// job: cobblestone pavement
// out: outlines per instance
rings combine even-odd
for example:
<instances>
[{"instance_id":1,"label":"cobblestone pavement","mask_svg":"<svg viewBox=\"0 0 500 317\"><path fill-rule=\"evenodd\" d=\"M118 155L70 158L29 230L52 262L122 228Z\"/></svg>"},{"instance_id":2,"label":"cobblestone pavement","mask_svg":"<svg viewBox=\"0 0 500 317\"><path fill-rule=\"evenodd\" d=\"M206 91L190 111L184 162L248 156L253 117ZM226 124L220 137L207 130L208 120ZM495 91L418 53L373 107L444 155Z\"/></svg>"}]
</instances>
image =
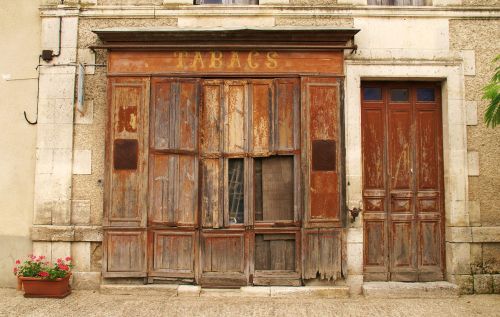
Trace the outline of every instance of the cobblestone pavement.
<instances>
[{"instance_id":1,"label":"cobblestone pavement","mask_svg":"<svg viewBox=\"0 0 500 317\"><path fill-rule=\"evenodd\" d=\"M138 296L116 295L102 295L96 291L75 291L65 299L26 299L18 292L12 289L0 289L0 316L138 316L232 316L357 316L481 316L500 316L500 295L480 295L462 296L458 298L434 299L398 299L384 300L359 297L347 299L313 299L303 300L288 298L253 298L219 297L215 298L203 297L192 298L184 297Z\"/></svg>"}]
</instances>

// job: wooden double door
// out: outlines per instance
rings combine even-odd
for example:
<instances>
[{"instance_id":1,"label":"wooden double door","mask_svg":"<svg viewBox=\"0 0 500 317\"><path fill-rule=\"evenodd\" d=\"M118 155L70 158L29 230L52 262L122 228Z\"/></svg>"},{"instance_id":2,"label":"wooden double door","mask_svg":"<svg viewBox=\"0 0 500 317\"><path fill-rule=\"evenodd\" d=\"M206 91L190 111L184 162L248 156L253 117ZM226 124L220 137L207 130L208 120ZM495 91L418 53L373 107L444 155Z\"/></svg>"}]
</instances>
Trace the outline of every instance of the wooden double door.
<instances>
[{"instance_id":1,"label":"wooden double door","mask_svg":"<svg viewBox=\"0 0 500 317\"><path fill-rule=\"evenodd\" d=\"M444 272L443 175L442 146L441 95L439 83L395 82L364 82L361 87L362 101L362 127L364 230L364 266L365 280L420 281L442 280Z\"/></svg>"},{"instance_id":2,"label":"wooden double door","mask_svg":"<svg viewBox=\"0 0 500 317\"><path fill-rule=\"evenodd\" d=\"M205 78L128 77L109 78L109 98L108 157L113 163L109 165L107 173L103 277L143 277L150 281L179 281L196 283L204 286L279 285L301 285L304 280L317 278L336 279L342 275L343 211L343 184L340 91L340 79L334 78L211 79Z\"/></svg>"}]
</instances>

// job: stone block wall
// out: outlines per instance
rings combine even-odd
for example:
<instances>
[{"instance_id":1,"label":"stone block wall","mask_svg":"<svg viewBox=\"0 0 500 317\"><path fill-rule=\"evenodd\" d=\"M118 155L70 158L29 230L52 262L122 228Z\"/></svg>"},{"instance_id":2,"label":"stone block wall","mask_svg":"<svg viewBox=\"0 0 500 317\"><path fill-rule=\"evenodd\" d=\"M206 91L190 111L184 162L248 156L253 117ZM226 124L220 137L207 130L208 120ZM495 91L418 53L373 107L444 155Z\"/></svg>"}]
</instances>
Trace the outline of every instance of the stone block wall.
<instances>
[{"instance_id":1,"label":"stone block wall","mask_svg":"<svg viewBox=\"0 0 500 317\"><path fill-rule=\"evenodd\" d=\"M87 48L100 43L92 29L122 26L164 26L200 27L221 26L314 26L361 27L364 31L357 38L362 45L352 62L360 69L364 65L380 63L382 71L373 68L373 77L393 71L386 66L392 63L398 74L416 74L420 77L433 73L440 78L449 76L452 80L446 88L460 90L449 94L465 97L449 101L449 109L466 112L467 132L466 152L451 156L450 169L458 171L467 165L468 174L450 195L454 198L447 202L448 227L446 232L449 278L461 286L463 293L499 292L500 222L498 215L499 199L495 189L500 187L500 175L495 163L499 156L500 129L487 129L482 122L485 103L481 98L481 89L491 76L493 65L489 62L499 50L494 38L499 38L499 19L470 19L456 20L435 16L413 22L399 21L400 29L410 34L417 24L423 28L430 22L439 34L428 34L414 40L402 41L402 47L394 47L394 39L384 38L381 27L391 31L391 18L381 17L378 22L365 16L353 18L350 9L302 12L276 10L274 15L265 10L228 16L222 9L218 14L206 16L200 11L198 15L172 10L156 11L150 8L153 4L159 8L179 1L167 0L131 1L125 0L80 0L81 7L56 7L57 2L43 1L54 6L42 11L42 45L44 49L53 48L58 29L56 25L59 16L63 16L64 44L59 62L78 62L98 65L86 68L84 112L74 111L74 82L77 74L74 66L43 70L43 91L39 105L41 117L38 131L34 226L32 230L33 252L55 258L72 254L76 263L73 284L75 288L97 288L101 281L103 197L105 127L107 118L106 89L106 52L102 50L92 51ZM362 252L363 248L362 222L359 217L347 232L348 283L355 294L360 291L363 280ZM348 167L351 207L360 200L361 174ZM132 11L122 10L122 5L145 5L148 9ZM289 4L313 4L324 5L324 1L289 0ZM359 95L346 91L353 104L359 103ZM104 13L96 5L117 5ZM347 160L357 160L359 155L347 153ZM356 121L350 121L347 129L355 129ZM446 120L454 124L453 112ZM357 134L349 132L348 138L355 139ZM424 66L415 65L415 61L428 63ZM440 71L435 71L434 63L439 63ZM466 142L452 137L450 142ZM359 79L352 86L359 90ZM344 5L354 3L347 0L342 0ZM79 3L75 0L64 4Z\"/></svg>"},{"instance_id":2,"label":"stone block wall","mask_svg":"<svg viewBox=\"0 0 500 317\"><path fill-rule=\"evenodd\" d=\"M457 281L464 293L500 293L500 218L499 214L500 198L497 191L500 186L500 170L498 166L498 159L500 155L500 129L487 128L483 121L484 113L488 102L482 99L482 89L492 77L495 66L492 62L496 55L500 54L500 46L495 39L500 37L500 20L450 20L450 47L463 53L470 66L465 74L464 81L467 117L468 180L468 204L469 226L455 229L458 235L449 239L461 245L458 260L469 257L469 261L464 261L463 269ZM482 1L482 5L490 3Z\"/></svg>"}]
</instances>

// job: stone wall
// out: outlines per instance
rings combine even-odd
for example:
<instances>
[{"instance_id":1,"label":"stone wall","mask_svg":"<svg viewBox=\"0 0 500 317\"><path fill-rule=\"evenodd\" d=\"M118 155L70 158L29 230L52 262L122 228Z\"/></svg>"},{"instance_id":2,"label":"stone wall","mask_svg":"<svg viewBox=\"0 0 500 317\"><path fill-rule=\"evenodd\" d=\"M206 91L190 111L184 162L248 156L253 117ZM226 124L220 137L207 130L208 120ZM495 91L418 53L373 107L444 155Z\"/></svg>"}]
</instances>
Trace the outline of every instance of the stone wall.
<instances>
[{"instance_id":1,"label":"stone wall","mask_svg":"<svg viewBox=\"0 0 500 317\"><path fill-rule=\"evenodd\" d=\"M467 237L470 242L470 276L462 278L467 282L463 284L467 292L484 293L500 293L500 218L499 213L500 199L498 192L500 185L500 170L498 166L498 159L500 155L500 128L493 129L486 127L483 121L484 113L488 102L482 99L482 89L492 77L496 65L491 62L500 52L500 45L497 40L500 36L500 20L474 20L450 20L450 44L451 48L464 51L472 55L475 61L475 70L465 77L465 96L467 103L468 122L467 133L467 145L469 153L469 206L468 210L471 229L471 236Z\"/></svg>"},{"instance_id":2,"label":"stone wall","mask_svg":"<svg viewBox=\"0 0 500 317\"><path fill-rule=\"evenodd\" d=\"M498 172L494 159L499 157L499 130L486 129L480 120L486 103L481 100L480 90L491 76L492 66L489 62L498 50L498 44L491 39L498 38L499 20L483 19L450 20L439 13L430 13L417 19L401 18L388 10L380 10L382 16L372 17L347 9L312 9L306 13L295 9L270 11L260 8L255 11L239 10L236 14L214 9L211 15L182 11L172 8L165 10L124 11L119 5L161 5L183 2L171 0L80 0L83 10L69 7L48 12L44 17L42 38L53 40L56 32L54 15L63 15L66 21L65 36L72 39L63 50L66 60L99 65L86 68L85 89L85 106L82 114L75 110L70 129L57 129L60 133L52 139L43 132L66 122L49 121L37 128L42 134L37 142L44 153L52 153L52 158L40 156L37 163L36 197L41 199L46 194L54 195L53 208L44 208L44 199L35 201L35 219L32 234L34 252L48 254L53 258L71 253L76 263L73 284L75 288L97 288L100 282L102 247L103 192L105 127L107 118L106 89L106 52L102 50L92 51L87 47L100 43L92 29L126 26L158 27L163 26L196 27L225 26L318 26L357 27L363 29L355 40L359 46L358 53L347 56L352 72L346 69L346 89L348 132L347 172L350 184L348 191L349 206L359 201L361 186L361 176L357 164L360 148L357 144L359 124L355 107L359 106L359 82L364 73L372 77L389 76L416 78L446 79L444 90L453 98L444 106L449 112L444 118L444 124L450 132L447 142L460 145L460 152L444 153L451 159L444 164L456 179L448 177L446 184L448 278L462 286L462 293L498 291L499 221L496 206L500 205L495 189L500 187ZM66 72L46 73L48 81L58 85L45 86L45 94L69 101L61 106L51 103L40 103L42 113L72 114L74 90L63 88L74 80L76 70L67 68ZM348 285L359 291L362 283L362 260L363 236L361 218L347 232ZM467 131L467 143L454 135L457 130L465 132L465 119L469 125ZM290 4L326 4L322 1L290 0ZM109 11L100 11L95 5L118 5ZM70 155L59 156L61 142L67 142L63 152ZM42 0L47 4L56 4L60 1ZM66 0L65 4L78 3L78 0ZM414 37L422 29L427 33ZM467 107L467 119L463 114Z\"/></svg>"}]
</instances>

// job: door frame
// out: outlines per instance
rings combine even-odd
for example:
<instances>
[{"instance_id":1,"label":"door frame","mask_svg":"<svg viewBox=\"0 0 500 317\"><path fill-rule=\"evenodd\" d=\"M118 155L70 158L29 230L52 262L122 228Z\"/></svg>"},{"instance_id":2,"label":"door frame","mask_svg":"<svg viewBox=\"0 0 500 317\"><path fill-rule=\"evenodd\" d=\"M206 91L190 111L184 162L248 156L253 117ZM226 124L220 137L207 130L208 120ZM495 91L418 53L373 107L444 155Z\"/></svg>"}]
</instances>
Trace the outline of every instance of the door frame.
<instances>
[{"instance_id":1,"label":"door frame","mask_svg":"<svg viewBox=\"0 0 500 317\"><path fill-rule=\"evenodd\" d=\"M393 60L389 61L345 60L345 67L346 80L345 84L346 98L345 110L346 118L346 146L347 150L346 159L347 180L349 185L347 189L347 201L350 208L359 206L362 198L362 189L361 172L362 168L361 153L361 96L359 87L362 80L423 81L438 81L442 83L442 111L444 178L445 230L445 238L457 226L466 226L469 222L467 210L468 185L467 166L466 119L464 100L463 73L463 61L459 60L445 61L434 61L422 60L423 64L407 61ZM362 222L363 214L348 229L347 253L350 259L348 263L350 276L360 292L360 284L354 281L363 280L363 237ZM451 259L459 257L461 261L470 262L470 255L459 253L458 245L447 239L445 239L445 279L454 282L456 276L462 272L459 264ZM355 258L361 261L351 261Z\"/></svg>"}]
</instances>

